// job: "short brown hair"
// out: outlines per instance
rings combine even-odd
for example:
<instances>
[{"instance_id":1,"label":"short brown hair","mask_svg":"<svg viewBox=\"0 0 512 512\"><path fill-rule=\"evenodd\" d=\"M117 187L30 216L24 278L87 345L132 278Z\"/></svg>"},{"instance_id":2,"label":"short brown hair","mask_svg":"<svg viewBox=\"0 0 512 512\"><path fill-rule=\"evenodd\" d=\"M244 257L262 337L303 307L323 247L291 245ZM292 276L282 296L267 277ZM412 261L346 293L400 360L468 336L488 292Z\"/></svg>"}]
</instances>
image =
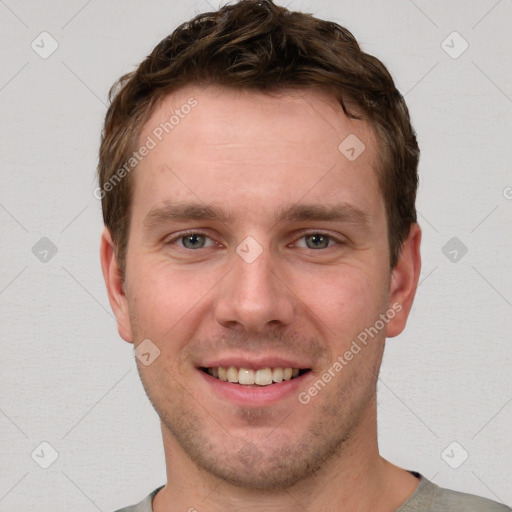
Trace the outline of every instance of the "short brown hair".
<instances>
[{"instance_id":1,"label":"short brown hair","mask_svg":"<svg viewBox=\"0 0 512 512\"><path fill-rule=\"evenodd\" d=\"M112 179L136 149L143 126L159 102L166 96L184 86L193 84L216 85L271 93L288 88L304 88L321 87L334 93L348 117L367 120L376 133L380 151L378 180L386 206L390 261L391 269L396 266L402 245L416 219L415 201L418 182L417 172L419 149L404 99L395 86L391 76L380 60L362 51L353 35L345 28L335 23L318 19L309 14L291 11L276 5L270 0L241 0L235 4L225 6L214 12L204 13L181 25L171 34L160 42L136 70L121 77L109 92L110 105L106 115L99 154L98 171L104 222L111 234L116 247L116 255L123 277L125 272L127 242L129 233L132 180L130 174L112 186ZM359 115L349 110L348 101L355 103Z\"/></svg>"}]
</instances>

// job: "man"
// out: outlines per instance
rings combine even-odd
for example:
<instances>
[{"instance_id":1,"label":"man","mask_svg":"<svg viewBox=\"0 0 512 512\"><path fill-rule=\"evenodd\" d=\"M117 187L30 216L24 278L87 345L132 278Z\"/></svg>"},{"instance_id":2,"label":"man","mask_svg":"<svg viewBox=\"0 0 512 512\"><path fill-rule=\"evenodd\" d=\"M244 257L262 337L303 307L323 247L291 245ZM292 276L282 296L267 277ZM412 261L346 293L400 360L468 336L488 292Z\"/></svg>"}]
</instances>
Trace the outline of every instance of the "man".
<instances>
[{"instance_id":1,"label":"man","mask_svg":"<svg viewBox=\"0 0 512 512\"><path fill-rule=\"evenodd\" d=\"M279 7L268 0L244 0L188 21L160 43L135 72L122 77L113 92L100 148L99 177L105 226L101 247L102 268L121 337L135 346L141 382L161 420L168 481L128 511L298 510L317 511L502 511L508 508L490 500L442 489L415 472L399 468L378 455L376 419L376 384L386 339L403 331L415 294L420 268L420 229L416 221L415 203L419 152L406 105L382 62L362 52L350 32L337 25Z\"/></svg>"}]
</instances>

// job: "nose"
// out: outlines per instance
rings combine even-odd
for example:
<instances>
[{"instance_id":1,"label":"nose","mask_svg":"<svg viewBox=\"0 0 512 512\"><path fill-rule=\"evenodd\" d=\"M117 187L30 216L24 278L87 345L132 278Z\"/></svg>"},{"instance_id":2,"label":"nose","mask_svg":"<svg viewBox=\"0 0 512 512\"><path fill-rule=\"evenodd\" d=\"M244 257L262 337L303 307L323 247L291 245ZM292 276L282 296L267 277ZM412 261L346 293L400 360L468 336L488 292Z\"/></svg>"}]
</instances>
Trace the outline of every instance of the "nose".
<instances>
[{"instance_id":1,"label":"nose","mask_svg":"<svg viewBox=\"0 0 512 512\"><path fill-rule=\"evenodd\" d=\"M220 283L214 313L216 321L224 327L242 332L263 333L270 327L285 326L289 325L292 321L295 309L293 293L286 282L286 278L272 259L270 252L267 248L253 261L247 261L236 252L233 256L233 264L232 269Z\"/></svg>"}]
</instances>

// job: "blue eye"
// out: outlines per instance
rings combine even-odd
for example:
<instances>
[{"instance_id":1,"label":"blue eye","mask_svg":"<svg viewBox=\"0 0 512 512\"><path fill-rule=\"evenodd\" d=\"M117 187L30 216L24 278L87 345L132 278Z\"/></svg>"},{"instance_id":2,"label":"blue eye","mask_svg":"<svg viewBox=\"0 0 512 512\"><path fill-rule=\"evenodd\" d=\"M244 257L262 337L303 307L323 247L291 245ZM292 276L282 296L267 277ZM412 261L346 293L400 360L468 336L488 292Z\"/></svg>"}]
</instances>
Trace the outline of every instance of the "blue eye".
<instances>
[{"instance_id":1,"label":"blue eye","mask_svg":"<svg viewBox=\"0 0 512 512\"><path fill-rule=\"evenodd\" d=\"M321 249L325 248L329 246L330 239L328 236L321 234L314 234L305 236L306 244L309 248L314 249Z\"/></svg>"},{"instance_id":2,"label":"blue eye","mask_svg":"<svg viewBox=\"0 0 512 512\"><path fill-rule=\"evenodd\" d=\"M301 247L305 247L309 249L324 249L330 246L336 242L331 237L322 233L313 233L302 236L299 240L304 240L304 244L296 244Z\"/></svg>"},{"instance_id":3,"label":"blue eye","mask_svg":"<svg viewBox=\"0 0 512 512\"><path fill-rule=\"evenodd\" d=\"M184 247L188 249L196 249L204 247L206 242L207 236L195 233L180 237L180 239Z\"/></svg>"},{"instance_id":4,"label":"blue eye","mask_svg":"<svg viewBox=\"0 0 512 512\"><path fill-rule=\"evenodd\" d=\"M211 238L204 234L199 232L195 232L191 231L191 232L182 233L182 234L174 237L166 242L166 245L174 245L176 244L186 249L195 250L213 246L217 244Z\"/></svg>"}]
</instances>

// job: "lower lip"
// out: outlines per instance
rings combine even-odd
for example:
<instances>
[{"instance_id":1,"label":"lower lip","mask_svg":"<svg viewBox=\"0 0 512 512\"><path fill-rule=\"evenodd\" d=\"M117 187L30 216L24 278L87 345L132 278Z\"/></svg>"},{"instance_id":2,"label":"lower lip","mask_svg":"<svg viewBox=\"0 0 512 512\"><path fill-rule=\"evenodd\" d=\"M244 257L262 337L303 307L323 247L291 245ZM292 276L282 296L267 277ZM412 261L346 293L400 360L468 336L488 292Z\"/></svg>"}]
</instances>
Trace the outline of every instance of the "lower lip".
<instances>
[{"instance_id":1,"label":"lower lip","mask_svg":"<svg viewBox=\"0 0 512 512\"><path fill-rule=\"evenodd\" d=\"M266 386L247 386L220 380L211 376L202 370L198 370L204 380L212 389L220 397L245 406L265 406L274 404L292 395L297 395L298 388L302 385L304 380L312 372L309 372L289 380L271 384Z\"/></svg>"}]
</instances>

